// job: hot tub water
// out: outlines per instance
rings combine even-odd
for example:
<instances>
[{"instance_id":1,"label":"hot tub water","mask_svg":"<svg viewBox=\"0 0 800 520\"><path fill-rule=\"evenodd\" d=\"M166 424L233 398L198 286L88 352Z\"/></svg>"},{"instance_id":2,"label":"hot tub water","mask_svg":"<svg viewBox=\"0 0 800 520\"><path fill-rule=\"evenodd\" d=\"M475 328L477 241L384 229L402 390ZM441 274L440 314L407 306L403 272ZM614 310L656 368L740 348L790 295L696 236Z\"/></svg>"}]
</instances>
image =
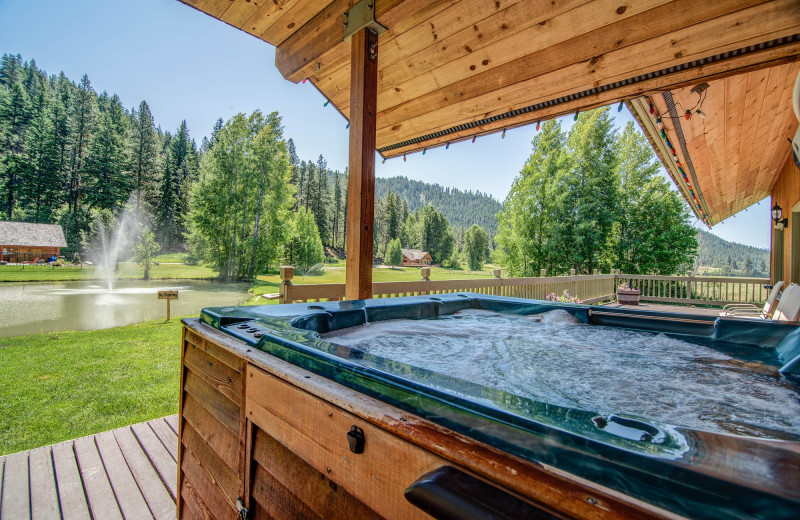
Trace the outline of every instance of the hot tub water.
<instances>
[{"instance_id":1,"label":"hot tub water","mask_svg":"<svg viewBox=\"0 0 800 520\"><path fill-rule=\"evenodd\" d=\"M780 376L776 368L735 359L715 349L655 333L583 324L566 311L557 310L535 316L519 316L479 310L466 310L432 319L382 321L322 334L323 339L365 351L375 355L434 371L538 401L605 414L628 414L700 430L775 438L797 439L800 435L800 397L796 384Z\"/></svg>"}]
</instances>

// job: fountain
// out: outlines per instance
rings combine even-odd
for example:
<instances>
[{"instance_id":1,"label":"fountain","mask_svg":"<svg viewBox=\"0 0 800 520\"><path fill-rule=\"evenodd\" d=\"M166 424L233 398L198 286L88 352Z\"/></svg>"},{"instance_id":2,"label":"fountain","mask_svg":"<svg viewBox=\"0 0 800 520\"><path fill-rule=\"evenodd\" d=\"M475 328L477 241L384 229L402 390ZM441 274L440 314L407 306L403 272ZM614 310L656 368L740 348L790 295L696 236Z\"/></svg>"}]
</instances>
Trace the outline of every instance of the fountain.
<instances>
[{"instance_id":1,"label":"fountain","mask_svg":"<svg viewBox=\"0 0 800 520\"><path fill-rule=\"evenodd\" d=\"M100 248L97 259L97 274L110 292L113 288L117 277L117 265L120 259L128 256L140 233L141 225L138 213L129 203L121 214L115 230L114 229L107 231L102 219L97 219L97 231Z\"/></svg>"}]
</instances>

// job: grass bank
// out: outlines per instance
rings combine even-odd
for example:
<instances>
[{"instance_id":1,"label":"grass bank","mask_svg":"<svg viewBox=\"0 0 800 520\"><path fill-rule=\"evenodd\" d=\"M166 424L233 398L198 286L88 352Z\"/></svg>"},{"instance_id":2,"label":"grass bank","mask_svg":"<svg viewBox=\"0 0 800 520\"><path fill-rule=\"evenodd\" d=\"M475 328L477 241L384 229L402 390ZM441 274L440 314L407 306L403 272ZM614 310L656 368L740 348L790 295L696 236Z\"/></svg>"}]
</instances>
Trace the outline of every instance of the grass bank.
<instances>
[{"instance_id":1,"label":"grass bank","mask_svg":"<svg viewBox=\"0 0 800 520\"><path fill-rule=\"evenodd\" d=\"M96 331L75 331L4 338L0 339L0 455L25 450L176 413L178 409L180 350L180 320L174 318L168 323L157 321Z\"/></svg>"},{"instance_id":2,"label":"grass bank","mask_svg":"<svg viewBox=\"0 0 800 520\"><path fill-rule=\"evenodd\" d=\"M96 266L83 265L82 267L64 266L60 267L38 266L0 265L0 282L46 282L69 281L87 281L100 279ZM216 279L217 273L208 267L181 263L161 263L151 267L151 279ZM143 268L135 263L125 262L120 262L117 274L119 280L131 280L142 279L143 273Z\"/></svg>"}]
</instances>

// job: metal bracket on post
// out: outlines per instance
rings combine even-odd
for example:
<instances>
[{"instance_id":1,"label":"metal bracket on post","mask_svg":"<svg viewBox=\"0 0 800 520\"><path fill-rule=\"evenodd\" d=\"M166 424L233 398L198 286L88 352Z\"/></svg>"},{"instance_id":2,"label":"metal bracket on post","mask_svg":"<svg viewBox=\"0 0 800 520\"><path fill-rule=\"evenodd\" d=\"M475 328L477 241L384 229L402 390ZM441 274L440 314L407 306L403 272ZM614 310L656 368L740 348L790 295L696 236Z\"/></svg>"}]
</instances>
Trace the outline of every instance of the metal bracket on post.
<instances>
[{"instance_id":1,"label":"metal bracket on post","mask_svg":"<svg viewBox=\"0 0 800 520\"><path fill-rule=\"evenodd\" d=\"M344 41L349 41L353 34L354 34L362 29L367 28L379 35L387 30L375 20L375 4L376 0L361 0L344 13L344 35L343 37Z\"/></svg>"}]
</instances>

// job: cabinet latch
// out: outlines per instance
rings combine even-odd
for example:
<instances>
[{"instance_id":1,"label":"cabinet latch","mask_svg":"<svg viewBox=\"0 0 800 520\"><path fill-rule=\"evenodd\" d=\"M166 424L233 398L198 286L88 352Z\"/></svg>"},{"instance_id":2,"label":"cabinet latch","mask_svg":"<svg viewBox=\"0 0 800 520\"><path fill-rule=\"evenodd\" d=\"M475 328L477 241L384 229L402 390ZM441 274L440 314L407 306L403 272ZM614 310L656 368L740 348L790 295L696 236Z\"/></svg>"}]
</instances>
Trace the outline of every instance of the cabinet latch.
<instances>
[{"instance_id":1,"label":"cabinet latch","mask_svg":"<svg viewBox=\"0 0 800 520\"><path fill-rule=\"evenodd\" d=\"M363 453L364 449L365 439L363 430L359 427L355 425L352 425L350 430L347 434L348 441L351 452L358 454Z\"/></svg>"}]
</instances>

